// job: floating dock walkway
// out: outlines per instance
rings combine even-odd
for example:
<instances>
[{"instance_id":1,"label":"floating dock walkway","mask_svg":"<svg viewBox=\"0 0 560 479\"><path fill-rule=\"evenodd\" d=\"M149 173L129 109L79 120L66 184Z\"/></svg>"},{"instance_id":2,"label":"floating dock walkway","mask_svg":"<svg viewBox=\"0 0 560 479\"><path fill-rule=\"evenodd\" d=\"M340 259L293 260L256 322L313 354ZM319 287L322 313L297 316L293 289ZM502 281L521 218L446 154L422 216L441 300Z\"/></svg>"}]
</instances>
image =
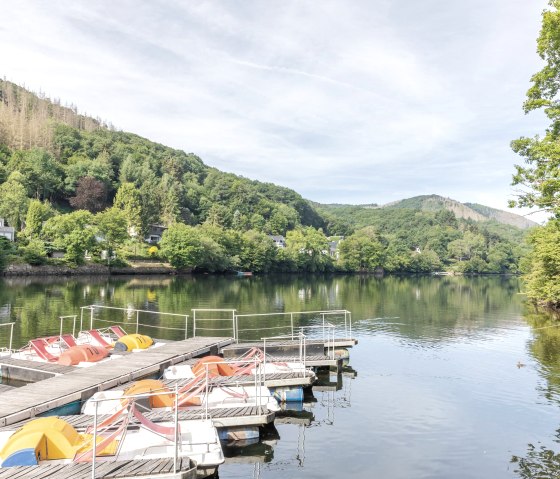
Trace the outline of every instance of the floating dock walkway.
<instances>
[{"instance_id":1,"label":"floating dock walkway","mask_svg":"<svg viewBox=\"0 0 560 479\"><path fill-rule=\"evenodd\" d=\"M212 419L214 427L257 426L262 426L272 423L275 419L275 413L269 410L264 406L249 406L245 407L225 408L214 408L208 409L208 415ZM93 426L94 417L90 415L81 415L57 416L78 430L84 430L89 427ZM171 411L150 411L142 414L151 421L156 423L161 422L172 422L175 414ZM205 416L205 409L187 409L178 411L178 420L182 421L195 420L199 420ZM14 430L20 428L34 418L29 418L7 426L0 427L0 431L5 430ZM109 415L100 415L97 416L100 423L111 416ZM137 419L131 418L129 423L139 425Z\"/></svg>"},{"instance_id":2,"label":"floating dock walkway","mask_svg":"<svg viewBox=\"0 0 560 479\"><path fill-rule=\"evenodd\" d=\"M179 341L170 341L160 346L136 353L129 354L117 359L104 362L88 368L75 368L67 373L24 386L17 389L17 401L14 391L0 392L0 426L9 425L76 401L84 401L96 392L112 388L126 382L154 375L160 376L166 368L194 357L206 354L215 354L220 348L232 343L233 338L197 337ZM4 365L5 359L0 358L0 366ZM38 364L31 361L24 361L28 363Z\"/></svg>"},{"instance_id":3,"label":"floating dock walkway","mask_svg":"<svg viewBox=\"0 0 560 479\"><path fill-rule=\"evenodd\" d=\"M188 458L178 458L176 472L174 472L174 459L165 459L114 461L108 461L98 462L95 472L95 478L116 479L123 479L157 477L189 479L195 479L197 475L196 465ZM92 467L90 462L85 463L63 464L45 464L34 466L21 466L5 468L0 468L0 479L21 479L25 478L40 479L53 477L57 479L92 479Z\"/></svg>"},{"instance_id":4,"label":"floating dock walkway","mask_svg":"<svg viewBox=\"0 0 560 479\"><path fill-rule=\"evenodd\" d=\"M334 347L331 345L330 349L326 351L324 340L305 340L305 358L301 357L302 348L297 340L282 339L264 342L265 341L249 342L228 345L219 349L225 359L234 359L243 355L253 348L257 348L265 352L270 361L277 362L301 362L303 359L306 367L313 367L317 368L324 367L334 368L340 371L342 367L342 358L338 357L334 354Z\"/></svg>"}]
</instances>

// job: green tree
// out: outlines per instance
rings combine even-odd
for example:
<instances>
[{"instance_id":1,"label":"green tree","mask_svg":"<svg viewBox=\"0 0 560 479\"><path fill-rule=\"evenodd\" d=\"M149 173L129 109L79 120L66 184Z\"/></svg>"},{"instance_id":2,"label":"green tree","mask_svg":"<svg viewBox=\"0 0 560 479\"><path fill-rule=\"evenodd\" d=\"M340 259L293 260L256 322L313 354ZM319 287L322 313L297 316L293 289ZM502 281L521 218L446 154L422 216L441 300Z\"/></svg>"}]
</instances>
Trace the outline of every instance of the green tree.
<instances>
[{"instance_id":1,"label":"green tree","mask_svg":"<svg viewBox=\"0 0 560 479\"><path fill-rule=\"evenodd\" d=\"M340 242L339 246L340 258L340 262L346 270L353 271L372 271L383 266L385 258L385 248L376 232L371 226L358 231L352 235Z\"/></svg>"},{"instance_id":2,"label":"green tree","mask_svg":"<svg viewBox=\"0 0 560 479\"><path fill-rule=\"evenodd\" d=\"M261 232L253 230L249 230L243 234L243 244L240 256L240 265L243 270L259 273L266 273L272 269L276 258L277 248L269 236Z\"/></svg>"},{"instance_id":3,"label":"green tree","mask_svg":"<svg viewBox=\"0 0 560 479\"><path fill-rule=\"evenodd\" d=\"M513 177L513 184L519 188L516 200L511 202L511 206L521 206L536 207L553 214L556 220L560 219L560 32L560 0L550 0L548 9L542 13L542 26L537 42L537 52L544 62L543 68L533 75L523 108L526 113L542 108L550 121L550 125L543 137L537 136L531 138L523 137L512 142L512 149L525 160L525 165L516 165L516 172ZM527 291L529 298L560 309L560 287L558 279L560 275L559 260L560 256L558 226L558 221L552 221L546 227L533 232L529 241L533 248L529 261L530 269L526 277Z\"/></svg>"},{"instance_id":4,"label":"green tree","mask_svg":"<svg viewBox=\"0 0 560 479\"><path fill-rule=\"evenodd\" d=\"M55 248L66 251L65 259L72 264L83 264L86 251L91 251L97 249L97 244L93 227L93 216L89 211L79 210L68 214L55 216L47 220L43 227L42 234L42 238L51 242Z\"/></svg>"},{"instance_id":5,"label":"green tree","mask_svg":"<svg viewBox=\"0 0 560 479\"><path fill-rule=\"evenodd\" d=\"M0 236L0 272L6 267L9 255L13 253L15 249L13 243L4 236Z\"/></svg>"},{"instance_id":6,"label":"green tree","mask_svg":"<svg viewBox=\"0 0 560 479\"><path fill-rule=\"evenodd\" d=\"M25 184L29 193L39 199L51 198L52 196L61 192L63 184L62 180L64 173L62 167L51 154L45 150L36 148L32 150L26 151L21 150L14 152L8 163L8 169L11 171L18 171L23 175Z\"/></svg>"},{"instance_id":7,"label":"green tree","mask_svg":"<svg viewBox=\"0 0 560 479\"><path fill-rule=\"evenodd\" d=\"M527 93L527 97L523 106L526 113L542 108L551 123L544 137L527 138L523 137L512 142L513 150L525 160L527 166L516 166L516 173L513 178L513 184L521 187L517 199L510 204L520 206L536 206L552 213L558 217L560 216L560 143L560 99L558 95L560 88L560 0L551 0L549 4L551 9L544 11L542 15L542 27L537 42L537 52L544 61L546 65L531 78L532 84Z\"/></svg>"},{"instance_id":8,"label":"green tree","mask_svg":"<svg viewBox=\"0 0 560 479\"><path fill-rule=\"evenodd\" d=\"M223 263L226 257L224 249L219 244L209 237L204 235L200 229L180 223L176 223L168 228L164 233L160 244L160 254L169 261L173 267L181 270L192 269L197 269L206 270L211 272L225 269Z\"/></svg>"},{"instance_id":9,"label":"green tree","mask_svg":"<svg viewBox=\"0 0 560 479\"><path fill-rule=\"evenodd\" d=\"M64 168L66 176L64 183L66 192L70 194L74 193L81 178L90 177L102 182L105 185L106 189L110 189L113 172L107 153L99 155L97 159L93 160L84 155L75 155L68 159L68 163Z\"/></svg>"},{"instance_id":10,"label":"green tree","mask_svg":"<svg viewBox=\"0 0 560 479\"><path fill-rule=\"evenodd\" d=\"M101 239L101 243L106 249L108 254L108 258L110 258L118 245L124 243L129 236L127 230L128 220L125 212L115 207L113 207L99 213L94 216L94 222L97 228L98 235Z\"/></svg>"},{"instance_id":11,"label":"green tree","mask_svg":"<svg viewBox=\"0 0 560 479\"><path fill-rule=\"evenodd\" d=\"M44 222L55 215L55 211L48 201L42 202L40 200L32 199L29 203L25 223L25 234L29 237L40 236Z\"/></svg>"},{"instance_id":12,"label":"green tree","mask_svg":"<svg viewBox=\"0 0 560 479\"><path fill-rule=\"evenodd\" d=\"M436 252L429 250L425 250L420 252L412 254L410 262L407 268L409 272L422 273L427 273L440 270L442 266L441 260L440 259Z\"/></svg>"},{"instance_id":13,"label":"green tree","mask_svg":"<svg viewBox=\"0 0 560 479\"><path fill-rule=\"evenodd\" d=\"M27 245L20 247L23 258L28 264L33 265L41 265L45 263L47 259L47 255L45 245L43 241L37 238L32 238Z\"/></svg>"},{"instance_id":14,"label":"green tree","mask_svg":"<svg viewBox=\"0 0 560 479\"><path fill-rule=\"evenodd\" d=\"M83 230L74 230L64 238L64 244L66 252L65 259L68 263L76 265L84 264L86 252L97 252L97 243L94 230L91 228L87 228Z\"/></svg>"},{"instance_id":15,"label":"green tree","mask_svg":"<svg viewBox=\"0 0 560 479\"><path fill-rule=\"evenodd\" d=\"M0 217L6 219L9 224L18 230L20 230L26 214L29 200L28 201L27 192L24 183L24 177L20 172L16 171L11 173L6 182L0 185Z\"/></svg>"},{"instance_id":16,"label":"green tree","mask_svg":"<svg viewBox=\"0 0 560 479\"><path fill-rule=\"evenodd\" d=\"M127 182L121 184L114 199L113 207L121 211L126 219L127 227L138 235L142 233L142 216L141 197L139 191L133 183Z\"/></svg>"},{"instance_id":17,"label":"green tree","mask_svg":"<svg viewBox=\"0 0 560 479\"><path fill-rule=\"evenodd\" d=\"M527 273L524 277L527 296L532 300L546 304L555 308L560 308L560 274L560 220L552 220L544 227L534 229L528 239L533 248L526 262L528 269Z\"/></svg>"},{"instance_id":18,"label":"green tree","mask_svg":"<svg viewBox=\"0 0 560 479\"><path fill-rule=\"evenodd\" d=\"M295 260L298 270L304 272L323 272L331 270L333 266L332 258L328 255L328 241L325 235L320 231L312 227L302 227L295 230L289 231L286 236L287 250Z\"/></svg>"}]
</instances>

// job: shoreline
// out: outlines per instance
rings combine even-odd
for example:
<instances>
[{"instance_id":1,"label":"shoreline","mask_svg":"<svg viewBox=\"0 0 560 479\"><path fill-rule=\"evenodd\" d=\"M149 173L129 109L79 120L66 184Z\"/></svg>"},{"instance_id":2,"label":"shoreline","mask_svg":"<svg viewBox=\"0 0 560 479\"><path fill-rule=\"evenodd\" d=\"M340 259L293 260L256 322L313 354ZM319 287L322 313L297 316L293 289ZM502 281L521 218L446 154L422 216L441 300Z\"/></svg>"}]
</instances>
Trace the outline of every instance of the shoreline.
<instances>
[{"instance_id":1,"label":"shoreline","mask_svg":"<svg viewBox=\"0 0 560 479\"><path fill-rule=\"evenodd\" d=\"M8 265L5 270L0 273L0 276L7 277L40 276L87 276L98 275L102 276L121 275L171 275L189 273L191 271L178 271L170 266L160 262L150 264L149 262L143 262L139 263L134 263L130 266L126 267L111 267L106 265L96 264L87 264L74 267L57 265L47 265L33 266L26 264L16 264Z\"/></svg>"}]
</instances>

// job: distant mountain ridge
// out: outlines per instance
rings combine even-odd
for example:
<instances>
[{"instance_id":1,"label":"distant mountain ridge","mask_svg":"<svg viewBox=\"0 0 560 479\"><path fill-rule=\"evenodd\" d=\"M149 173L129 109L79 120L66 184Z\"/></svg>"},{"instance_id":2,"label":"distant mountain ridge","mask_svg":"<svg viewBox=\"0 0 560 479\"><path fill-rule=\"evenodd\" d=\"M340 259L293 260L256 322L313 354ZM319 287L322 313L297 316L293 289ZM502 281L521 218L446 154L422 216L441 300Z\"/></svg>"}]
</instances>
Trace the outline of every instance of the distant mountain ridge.
<instances>
[{"instance_id":1,"label":"distant mountain ridge","mask_svg":"<svg viewBox=\"0 0 560 479\"><path fill-rule=\"evenodd\" d=\"M433 194L435 195L421 195L393 202L380 206L380 208L401 208L416 209L424 211L437 211L445 209L454 213L457 218L470 219L476 221L483 221L494 220L500 223L518 227L518 228L525 229L537 226L538 224L522 216L476 203L461 203L455 200Z\"/></svg>"}]
</instances>

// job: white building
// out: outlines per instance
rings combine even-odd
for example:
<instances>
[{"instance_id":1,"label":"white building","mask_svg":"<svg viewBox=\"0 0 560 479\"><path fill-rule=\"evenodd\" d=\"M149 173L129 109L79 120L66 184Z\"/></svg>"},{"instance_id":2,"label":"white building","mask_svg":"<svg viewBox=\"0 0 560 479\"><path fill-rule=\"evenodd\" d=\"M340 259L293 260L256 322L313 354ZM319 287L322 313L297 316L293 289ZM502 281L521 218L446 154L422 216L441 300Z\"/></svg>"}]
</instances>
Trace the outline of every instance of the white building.
<instances>
[{"instance_id":1,"label":"white building","mask_svg":"<svg viewBox=\"0 0 560 479\"><path fill-rule=\"evenodd\" d=\"M3 218L0 218L0 236L4 236L5 237L12 242L15 241L15 228L11 227L5 225L5 222Z\"/></svg>"}]
</instances>

